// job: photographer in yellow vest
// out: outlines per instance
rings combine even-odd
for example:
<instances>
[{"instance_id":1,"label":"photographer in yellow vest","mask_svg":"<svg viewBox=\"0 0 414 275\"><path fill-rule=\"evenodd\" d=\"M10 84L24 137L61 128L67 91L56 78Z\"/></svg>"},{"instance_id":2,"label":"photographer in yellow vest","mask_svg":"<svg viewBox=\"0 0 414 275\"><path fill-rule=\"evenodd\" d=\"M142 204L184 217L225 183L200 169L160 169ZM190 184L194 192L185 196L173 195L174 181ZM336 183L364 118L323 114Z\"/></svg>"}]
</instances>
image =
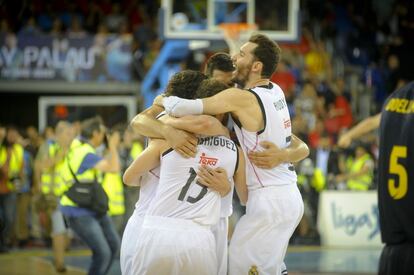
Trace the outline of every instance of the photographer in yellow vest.
<instances>
[{"instance_id":1,"label":"photographer in yellow vest","mask_svg":"<svg viewBox=\"0 0 414 275\"><path fill-rule=\"evenodd\" d=\"M18 144L17 141L19 137L19 133L15 127L10 126L6 129L0 126L0 205L0 228L1 232L0 237L0 252L7 252L13 227L16 211L16 189L20 188L23 181L24 151L22 145Z\"/></svg>"},{"instance_id":2,"label":"photographer in yellow vest","mask_svg":"<svg viewBox=\"0 0 414 275\"><path fill-rule=\"evenodd\" d=\"M65 193L60 201L61 210L70 227L88 246L92 251L92 261L87 274L96 275L106 274L110 268L113 261L118 253L120 243L120 239L111 220L107 214L99 214L91 209L82 207L73 202ZM106 134L106 130L100 118L96 117L82 122L81 131L82 142L78 146L72 147L67 157L68 167L73 171L73 182L77 181L87 183L97 180L101 185L102 181L102 173L110 172L115 173L120 171L120 164L117 149L120 139L119 133L116 132L108 137L108 142L109 158L101 158L96 152L96 148L102 145Z\"/></svg>"},{"instance_id":3,"label":"photographer in yellow vest","mask_svg":"<svg viewBox=\"0 0 414 275\"><path fill-rule=\"evenodd\" d=\"M347 165L347 172L337 175L335 178L336 183L345 182L347 189L357 191L364 191L369 190L372 185L373 181L374 162L366 146L362 144L358 144L355 149L355 156L353 160Z\"/></svg>"},{"instance_id":4,"label":"photographer in yellow vest","mask_svg":"<svg viewBox=\"0 0 414 275\"><path fill-rule=\"evenodd\" d=\"M60 121L56 126L55 132L56 140L48 140L43 144L38 153L36 158L35 165L40 171L40 178L33 187L33 192L37 195L36 204L37 211L45 213L47 218L47 227L51 232L54 262L55 268L57 272L65 272L66 270L64 263L64 253L68 242L67 229L64 220L63 215L58 206L60 198L67 189L66 181L70 175L67 167L66 156L69 151L71 145L74 138L74 133L72 125L65 121Z\"/></svg>"}]
</instances>

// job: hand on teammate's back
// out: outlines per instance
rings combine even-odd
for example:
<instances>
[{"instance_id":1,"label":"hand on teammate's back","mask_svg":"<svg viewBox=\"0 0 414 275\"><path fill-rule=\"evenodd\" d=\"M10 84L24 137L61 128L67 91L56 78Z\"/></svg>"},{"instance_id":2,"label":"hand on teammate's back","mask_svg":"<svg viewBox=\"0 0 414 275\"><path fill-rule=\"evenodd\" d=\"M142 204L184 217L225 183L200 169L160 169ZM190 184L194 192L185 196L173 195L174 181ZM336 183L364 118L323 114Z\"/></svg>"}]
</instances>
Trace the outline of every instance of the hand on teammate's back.
<instances>
[{"instance_id":1,"label":"hand on teammate's back","mask_svg":"<svg viewBox=\"0 0 414 275\"><path fill-rule=\"evenodd\" d=\"M267 169L273 168L277 166L286 161L287 158L285 149L280 149L278 146L271 142L264 141L259 144L265 149L262 151L252 151L248 153L249 160L256 166L260 168Z\"/></svg>"},{"instance_id":2,"label":"hand on teammate's back","mask_svg":"<svg viewBox=\"0 0 414 275\"><path fill-rule=\"evenodd\" d=\"M188 158L195 157L197 150L197 146L198 140L196 136L194 135L182 130L171 128L165 136L165 138L171 147L181 155L186 158Z\"/></svg>"},{"instance_id":3,"label":"hand on teammate's back","mask_svg":"<svg viewBox=\"0 0 414 275\"><path fill-rule=\"evenodd\" d=\"M197 175L198 175L197 181L203 185L217 192L222 196L223 196L227 195L230 191L231 187L228 181L228 177L226 172L225 169L219 167L214 169L210 167L206 166L201 166L198 171Z\"/></svg>"}]
</instances>

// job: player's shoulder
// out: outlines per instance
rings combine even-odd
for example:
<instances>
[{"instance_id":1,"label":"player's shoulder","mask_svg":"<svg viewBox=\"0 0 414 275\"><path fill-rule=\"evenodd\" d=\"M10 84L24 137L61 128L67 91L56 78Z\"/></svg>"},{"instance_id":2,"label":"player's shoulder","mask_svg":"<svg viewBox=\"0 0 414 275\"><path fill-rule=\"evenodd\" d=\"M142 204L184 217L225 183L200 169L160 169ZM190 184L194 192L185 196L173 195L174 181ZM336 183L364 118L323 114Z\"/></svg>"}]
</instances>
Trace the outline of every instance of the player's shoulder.
<instances>
[{"instance_id":1,"label":"player's shoulder","mask_svg":"<svg viewBox=\"0 0 414 275\"><path fill-rule=\"evenodd\" d=\"M412 81L410 82L402 87L401 87L391 94L390 98L414 98L414 81Z\"/></svg>"},{"instance_id":2,"label":"player's shoulder","mask_svg":"<svg viewBox=\"0 0 414 275\"><path fill-rule=\"evenodd\" d=\"M280 87L280 86L275 83L269 81L269 83L264 85L255 86L255 87L249 89L248 91L255 94L260 94L273 96L284 95L283 91Z\"/></svg>"}]
</instances>

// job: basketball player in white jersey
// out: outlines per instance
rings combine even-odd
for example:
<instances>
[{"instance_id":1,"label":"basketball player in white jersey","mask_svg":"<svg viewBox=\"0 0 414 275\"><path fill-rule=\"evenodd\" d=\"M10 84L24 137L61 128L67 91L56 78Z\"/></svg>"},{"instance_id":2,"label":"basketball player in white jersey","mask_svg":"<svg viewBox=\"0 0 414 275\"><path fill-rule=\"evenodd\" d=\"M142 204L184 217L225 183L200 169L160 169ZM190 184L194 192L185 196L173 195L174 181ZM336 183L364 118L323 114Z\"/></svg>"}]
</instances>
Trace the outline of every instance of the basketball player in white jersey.
<instances>
[{"instance_id":1,"label":"basketball player in white jersey","mask_svg":"<svg viewBox=\"0 0 414 275\"><path fill-rule=\"evenodd\" d=\"M211 191L204 186L191 185L196 176L195 167L201 163L210 166L221 166L231 176L234 172L232 165L236 165L237 153L233 150L237 148L232 141L224 137L207 137L199 140L198 156L194 159L186 159L180 156L174 150L169 153L171 159L164 155L161 160L161 176L156 195L147 214L152 216L145 217L144 228L139 238L140 242L137 250L134 273L139 274L217 274L217 257L215 249L215 243L210 230L210 226L215 225L218 221L220 213L220 198L217 192ZM142 154L137 160L143 163L136 166L135 174L139 174L140 169L143 169L152 162ZM242 201L246 199L247 190L244 184L245 177L243 172L244 168L242 166L237 174L236 183L242 179L245 195ZM169 146L153 147L155 157ZM183 174L190 174L184 186ZM187 193L195 192L193 196L189 196L185 203L185 197ZM242 158L239 165L243 165ZM178 251L173 248L179 247Z\"/></svg>"},{"instance_id":2,"label":"basketball player in white jersey","mask_svg":"<svg viewBox=\"0 0 414 275\"><path fill-rule=\"evenodd\" d=\"M290 161L296 161L307 156L309 151L305 143L293 136L292 144L287 148L281 149L272 144L269 149L262 152L256 152L253 161L259 165L265 167L275 166L282 161L287 161L290 157L299 155L303 156L294 158ZM228 218L232 213L232 200L233 192L231 191L226 197L222 198L221 218L218 224L212 228L216 241L216 245L219 265L217 274L222 275L227 274L227 248L228 242L227 238L228 232ZM172 125L166 125L152 118L162 109L157 110L157 106L154 105L135 117L132 124L140 134L159 137L169 140L172 145L177 143L178 138L174 140L175 135L167 128ZM213 56L217 62L210 62L207 72L210 70L209 74L211 78L215 78L218 70L221 74L227 77L228 72L233 65L229 57L227 61L227 54L223 53L219 53ZM188 157L195 151L190 148L192 144L191 139L188 141L184 141L182 146L177 151ZM192 117L194 125L199 125L199 130L205 128L208 124L200 117ZM205 173L205 175L211 175L211 181L215 180L219 183L224 182L216 179L222 176L218 169ZM284 265L281 270L281 274L286 274L286 268ZM228 78L219 80L226 83L231 82ZM199 179L203 183L204 178ZM191 133L195 130L189 130ZM225 70L222 74L223 67Z\"/></svg>"},{"instance_id":3,"label":"basketball player in white jersey","mask_svg":"<svg viewBox=\"0 0 414 275\"><path fill-rule=\"evenodd\" d=\"M224 112L231 112L232 117L236 124L235 131L246 156L253 151L261 150L261 142L269 141L281 148L287 148L291 141L291 125L290 118L283 92L278 86L268 80L276 68L280 55L280 49L277 44L264 35L255 34L240 49L239 53L234 56L236 68L235 81L247 90L231 88L209 98L193 100L180 99L175 97L157 98L154 103L163 105L168 113L177 116L192 114L216 114ZM246 212L237 225L231 241L229 252L229 275L248 274L279 274L289 240L303 214L303 202L296 184L296 174L291 163L283 163L271 169L262 169L247 161L247 182L249 190L249 198L247 203Z\"/></svg>"},{"instance_id":4,"label":"basketball player in white jersey","mask_svg":"<svg viewBox=\"0 0 414 275\"><path fill-rule=\"evenodd\" d=\"M228 263L228 228L229 218L232 213L232 191L226 197L222 198L222 208L220 221L212 230L216 240L216 245L218 260L218 275L227 275ZM227 84L231 87L234 86L233 77L233 72L236 70L231 57L228 53L222 52L218 52L211 56L206 62L205 73L210 79L215 79ZM266 150L259 152L255 152L250 157L254 164L262 168L266 168L276 166L279 158L277 157L284 153L273 144L269 142L266 142ZM295 136L293 134L292 137L293 147L300 145L304 147L306 156L308 151L307 145ZM283 262L281 269L281 274L283 275L287 274L287 269L285 264ZM233 128L232 123L227 126ZM285 149L290 150L291 148Z\"/></svg>"},{"instance_id":5,"label":"basketball player in white jersey","mask_svg":"<svg viewBox=\"0 0 414 275\"><path fill-rule=\"evenodd\" d=\"M131 267L132 263L132 257L135 252L139 232L145 215L149 205L154 196L159 179L159 167L153 169L141 177L137 176L134 172L135 162L133 162L124 175L124 183L128 185L140 186L140 195L133 214L129 219L122 238L121 253L120 261L122 274L133 274ZM161 120L170 125L176 128L205 135L225 134L227 131L219 121L213 117L207 116L201 120L199 117L193 118L189 117L178 119L168 117L161 114ZM192 71L183 71L171 77L170 84L167 88L167 94L178 95L185 97L193 96L187 91L198 87L205 78L200 72ZM202 169L205 172L201 174L200 181L207 185L211 189L215 190L224 196L228 192L227 198L231 193L229 183L226 173L219 168L218 170ZM221 89L217 86L216 91Z\"/></svg>"}]
</instances>

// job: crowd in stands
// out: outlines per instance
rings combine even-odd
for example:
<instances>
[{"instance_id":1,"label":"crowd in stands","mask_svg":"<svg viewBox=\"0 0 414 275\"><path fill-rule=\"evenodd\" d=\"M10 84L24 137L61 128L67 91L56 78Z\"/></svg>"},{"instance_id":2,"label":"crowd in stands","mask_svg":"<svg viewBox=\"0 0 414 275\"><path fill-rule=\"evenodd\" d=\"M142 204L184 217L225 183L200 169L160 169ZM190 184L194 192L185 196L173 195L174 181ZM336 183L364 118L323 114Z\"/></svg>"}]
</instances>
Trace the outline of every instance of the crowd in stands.
<instances>
[{"instance_id":1,"label":"crowd in stands","mask_svg":"<svg viewBox=\"0 0 414 275\"><path fill-rule=\"evenodd\" d=\"M375 188L375 162L377 155L377 139L375 135L369 135L348 149L341 149L336 145L339 135L361 119L378 112L387 96L405 82L413 79L410 66L413 55L409 51L414 45L414 2L402 0L374 1L339 0L325 1L301 1L301 36L298 43L281 43L283 52L281 61L272 79L284 90L291 113L293 132L307 143L311 150L311 157L298 164L299 185L302 189L309 208L306 224L299 228L299 236L311 235L317 212L317 194L323 189L337 189L366 190ZM97 36L112 32L125 33L132 36L134 42L133 55L145 56L137 75L142 78L155 59L163 42L157 39L157 13L160 1L141 0L117 1L106 0L102 1L75 0L53 1L23 1L24 7L19 9L11 4L0 6L0 36L9 33L31 35L50 34L58 36L64 34L73 37L80 37L89 33ZM7 244L6 240L13 240L14 244L25 245L30 236L38 239L43 235L41 213L37 213L30 198L35 191L36 169L34 165L40 147L54 139L53 129L49 128L41 137L34 127L28 127L22 134L13 127L2 127L0 129L0 164L2 179L13 181L15 188L8 193L0 189L1 207L4 213L13 213L15 206L21 218L30 215L31 219L17 219L15 235L2 236L2 244ZM16 147L21 157L19 169L8 169L9 174L4 174L5 161L11 149ZM132 208L129 203L121 220L117 222L120 231ZM198 70L202 69L203 60L193 61L184 66ZM124 142L120 146L120 152L132 144L127 144L128 137L124 137Z\"/></svg>"}]
</instances>

